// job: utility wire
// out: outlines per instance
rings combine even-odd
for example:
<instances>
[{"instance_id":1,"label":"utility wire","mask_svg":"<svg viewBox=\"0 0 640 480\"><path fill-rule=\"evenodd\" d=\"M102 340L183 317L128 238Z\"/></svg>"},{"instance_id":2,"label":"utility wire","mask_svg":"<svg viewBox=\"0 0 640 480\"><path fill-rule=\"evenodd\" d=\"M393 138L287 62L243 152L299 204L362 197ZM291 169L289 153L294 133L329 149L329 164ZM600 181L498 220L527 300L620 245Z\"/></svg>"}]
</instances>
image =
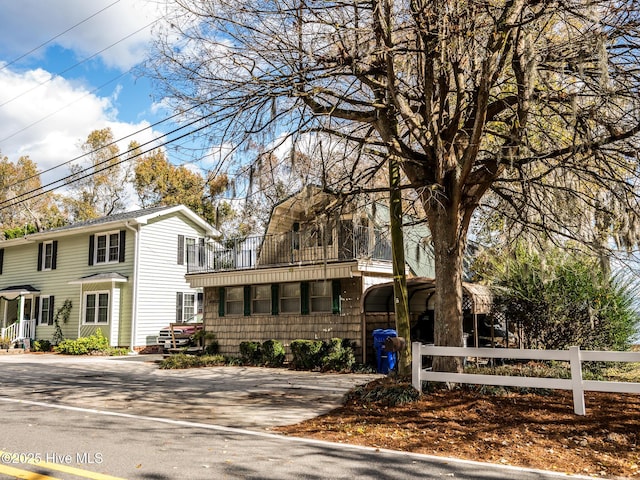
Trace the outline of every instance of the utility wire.
<instances>
[{"instance_id":1,"label":"utility wire","mask_svg":"<svg viewBox=\"0 0 640 480\"><path fill-rule=\"evenodd\" d=\"M120 0L116 0L116 1L98 11L86 18L46 41L41 44L0 67L0 71L1 71L12 65L31 54L43 47L51 43L55 40L89 20L94 17L116 4L120 2Z\"/></svg>"},{"instance_id":2,"label":"utility wire","mask_svg":"<svg viewBox=\"0 0 640 480\"><path fill-rule=\"evenodd\" d=\"M24 201L32 199L50 192L61 186L56 184L63 182L68 184L76 182L112 168L164 146L210 127L212 124L208 123L174 138L166 141L146 150L138 152L124 159L96 170L95 167L106 164L120 157L134 152L141 147L157 141L160 137L155 138L144 143L138 146L134 149L130 149L123 153L106 159L96 164L83 169L75 173L54 181L42 186L9 199L0 202L0 210L10 208ZM164 136L173 134L187 127L204 120L214 115L216 113L211 113L203 117L195 120L175 129ZM81 176L77 176L84 172L90 172ZM47 190L46 187L57 186ZM23 200L18 199L29 196ZM2 205L9 203L9 205L4 206Z\"/></svg>"},{"instance_id":3,"label":"utility wire","mask_svg":"<svg viewBox=\"0 0 640 480\"><path fill-rule=\"evenodd\" d=\"M17 186L41 175L47 173L93 154L103 149L107 148L145 131L152 129L161 124L173 119L186 113L203 105L202 103L193 106L183 111L178 112L168 117L166 117L146 127L140 129L123 137L116 139L109 143L93 150L77 156L64 162L53 166L28 177L21 179L10 185L6 185L5 188L8 189ZM193 124L195 122L191 122L180 128L173 130L167 134L162 135L168 135ZM161 137L158 137L152 141L156 140ZM150 142L146 141L145 145Z\"/></svg>"},{"instance_id":4,"label":"utility wire","mask_svg":"<svg viewBox=\"0 0 640 480\"><path fill-rule=\"evenodd\" d=\"M57 77L59 77L73 69L87 62L109 49L148 28L162 19L163 18L158 18L141 28L122 38L108 46L75 64L63 70L52 75L51 77L29 89L24 91L10 99L0 104L0 108L3 107L42 86L51 82Z\"/></svg>"}]
</instances>

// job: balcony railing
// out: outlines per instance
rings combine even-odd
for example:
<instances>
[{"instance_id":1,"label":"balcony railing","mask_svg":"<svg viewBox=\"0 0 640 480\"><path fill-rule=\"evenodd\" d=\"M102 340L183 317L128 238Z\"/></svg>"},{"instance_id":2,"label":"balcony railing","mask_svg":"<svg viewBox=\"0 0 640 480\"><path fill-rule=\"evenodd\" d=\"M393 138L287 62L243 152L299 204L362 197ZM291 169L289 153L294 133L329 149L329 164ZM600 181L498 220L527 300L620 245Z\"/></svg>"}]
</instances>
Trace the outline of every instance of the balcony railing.
<instances>
[{"instance_id":1,"label":"balcony railing","mask_svg":"<svg viewBox=\"0 0 640 480\"><path fill-rule=\"evenodd\" d=\"M192 245L187 248L187 273L200 273L263 268L293 264L304 265L363 259L391 261L392 257L390 237L387 230L367 227L353 227L347 229L343 227L338 231L324 232L320 230L289 232L285 234L251 237L241 240L231 240L204 245Z\"/></svg>"}]
</instances>

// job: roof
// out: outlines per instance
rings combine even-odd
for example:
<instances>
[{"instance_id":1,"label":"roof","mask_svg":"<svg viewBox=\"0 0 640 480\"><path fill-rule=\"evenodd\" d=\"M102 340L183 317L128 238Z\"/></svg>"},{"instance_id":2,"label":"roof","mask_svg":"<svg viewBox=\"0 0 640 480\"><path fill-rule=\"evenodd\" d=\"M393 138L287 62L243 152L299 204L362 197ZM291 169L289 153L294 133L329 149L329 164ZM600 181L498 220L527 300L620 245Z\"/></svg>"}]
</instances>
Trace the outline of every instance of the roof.
<instances>
[{"instance_id":1,"label":"roof","mask_svg":"<svg viewBox=\"0 0 640 480\"><path fill-rule=\"evenodd\" d=\"M465 282L462 283L463 292L471 301L471 312L477 314L487 314L491 312L493 297L492 291L488 286ZM372 286L367 289L364 294L362 300L365 312L368 311L368 307L374 303L381 305L393 305L386 297L393 296L393 281ZM418 277L407 279L407 288L411 297L411 292L417 290L428 290L435 291L436 280L432 278ZM376 297L382 297L386 298L384 302L376 301Z\"/></svg>"},{"instance_id":2,"label":"roof","mask_svg":"<svg viewBox=\"0 0 640 480\"><path fill-rule=\"evenodd\" d=\"M73 284L96 283L101 282L111 282L120 283L128 281L128 277L125 276L116 272L108 272L106 273L99 273L86 276L80 278L77 280L75 280L68 283Z\"/></svg>"},{"instance_id":3,"label":"roof","mask_svg":"<svg viewBox=\"0 0 640 480\"><path fill-rule=\"evenodd\" d=\"M0 289L0 298L12 299L16 298L22 295L27 295L35 293L39 293L40 291L34 287L30 285L19 285L15 286L11 286Z\"/></svg>"},{"instance_id":4,"label":"roof","mask_svg":"<svg viewBox=\"0 0 640 480\"><path fill-rule=\"evenodd\" d=\"M220 234L216 229L195 213L184 205L179 205L175 206L162 206L120 213L86 221L76 223L53 229L27 235L20 238L7 240L0 242L2 244L16 244L23 243L67 235L71 232L80 231L99 231L111 226L114 228L130 225L134 226L147 224L152 219L178 213L183 215L200 227L210 236L216 236Z\"/></svg>"}]
</instances>

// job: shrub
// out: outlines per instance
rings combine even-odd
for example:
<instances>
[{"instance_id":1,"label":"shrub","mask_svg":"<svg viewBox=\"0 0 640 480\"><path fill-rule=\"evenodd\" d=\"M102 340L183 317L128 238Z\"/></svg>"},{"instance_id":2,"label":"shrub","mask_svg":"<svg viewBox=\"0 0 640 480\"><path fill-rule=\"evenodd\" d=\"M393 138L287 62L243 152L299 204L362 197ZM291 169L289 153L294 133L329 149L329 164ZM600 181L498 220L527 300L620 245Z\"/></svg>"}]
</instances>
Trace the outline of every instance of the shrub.
<instances>
[{"instance_id":1,"label":"shrub","mask_svg":"<svg viewBox=\"0 0 640 480\"><path fill-rule=\"evenodd\" d=\"M205 367L222 365L226 364L226 359L221 355L205 355L199 356L189 355L181 353L179 354L172 355L159 362L159 369L181 369Z\"/></svg>"},{"instance_id":2,"label":"shrub","mask_svg":"<svg viewBox=\"0 0 640 480\"><path fill-rule=\"evenodd\" d=\"M262 355L261 364L271 367L280 367L284 364L285 356L285 350L281 342L271 339L273 340L268 340L262 343L261 349L262 351Z\"/></svg>"},{"instance_id":3,"label":"shrub","mask_svg":"<svg viewBox=\"0 0 640 480\"><path fill-rule=\"evenodd\" d=\"M251 365L257 365L261 364L262 358L262 347L260 342L252 341L245 341L240 343L240 353L243 363Z\"/></svg>"},{"instance_id":4,"label":"shrub","mask_svg":"<svg viewBox=\"0 0 640 480\"><path fill-rule=\"evenodd\" d=\"M353 348L353 343L347 339L334 338L329 341L324 343L320 363L321 369L324 371L335 371L340 372L347 371L351 371L355 363L355 356Z\"/></svg>"},{"instance_id":5,"label":"shrub","mask_svg":"<svg viewBox=\"0 0 640 480\"><path fill-rule=\"evenodd\" d=\"M365 404L370 403L380 404L386 406L397 406L417 401L421 395L410 383L404 382L397 382L388 377L384 379L375 381L368 384L358 386L347 395L347 400Z\"/></svg>"},{"instance_id":6,"label":"shrub","mask_svg":"<svg viewBox=\"0 0 640 480\"><path fill-rule=\"evenodd\" d=\"M102 333L99 328L94 334L87 337L81 337L75 340L63 340L55 349L56 352L70 355L85 355L97 352L103 352L109 349L108 340Z\"/></svg>"},{"instance_id":7,"label":"shrub","mask_svg":"<svg viewBox=\"0 0 640 480\"><path fill-rule=\"evenodd\" d=\"M323 348L324 342L317 340L295 340L291 342L292 360L292 367L296 369L307 370L312 370L321 366L321 359L323 352Z\"/></svg>"},{"instance_id":8,"label":"shrub","mask_svg":"<svg viewBox=\"0 0 640 480\"><path fill-rule=\"evenodd\" d=\"M52 345L50 341L46 340L37 340L33 342L32 351L37 352L48 352L52 350Z\"/></svg>"},{"instance_id":9,"label":"shrub","mask_svg":"<svg viewBox=\"0 0 640 480\"><path fill-rule=\"evenodd\" d=\"M0 337L0 348L3 349L8 349L11 345L11 341L9 337Z\"/></svg>"}]
</instances>

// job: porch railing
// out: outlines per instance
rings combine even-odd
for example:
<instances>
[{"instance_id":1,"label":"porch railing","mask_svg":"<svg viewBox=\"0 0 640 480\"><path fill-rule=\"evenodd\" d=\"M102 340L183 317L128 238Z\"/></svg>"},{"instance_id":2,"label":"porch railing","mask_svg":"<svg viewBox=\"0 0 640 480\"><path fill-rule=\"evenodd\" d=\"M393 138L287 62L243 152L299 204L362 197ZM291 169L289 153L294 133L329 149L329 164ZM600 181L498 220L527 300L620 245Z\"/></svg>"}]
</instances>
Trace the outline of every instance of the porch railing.
<instances>
[{"instance_id":1,"label":"porch railing","mask_svg":"<svg viewBox=\"0 0 640 480\"><path fill-rule=\"evenodd\" d=\"M9 326L0 330L0 338L7 338L12 343L28 338L30 339L35 338L35 319L33 320L23 320L19 322L16 322Z\"/></svg>"},{"instance_id":2,"label":"porch railing","mask_svg":"<svg viewBox=\"0 0 640 480\"><path fill-rule=\"evenodd\" d=\"M371 260L388 261L392 260L391 242L387 230L368 227L354 227L349 229L343 228L331 231L315 230L308 230L275 235L255 236L240 240L236 239L228 240L213 244L189 246L187 250L187 263L188 273L198 273L260 268L296 264L316 264L326 262L346 261L366 258Z\"/></svg>"}]
</instances>

